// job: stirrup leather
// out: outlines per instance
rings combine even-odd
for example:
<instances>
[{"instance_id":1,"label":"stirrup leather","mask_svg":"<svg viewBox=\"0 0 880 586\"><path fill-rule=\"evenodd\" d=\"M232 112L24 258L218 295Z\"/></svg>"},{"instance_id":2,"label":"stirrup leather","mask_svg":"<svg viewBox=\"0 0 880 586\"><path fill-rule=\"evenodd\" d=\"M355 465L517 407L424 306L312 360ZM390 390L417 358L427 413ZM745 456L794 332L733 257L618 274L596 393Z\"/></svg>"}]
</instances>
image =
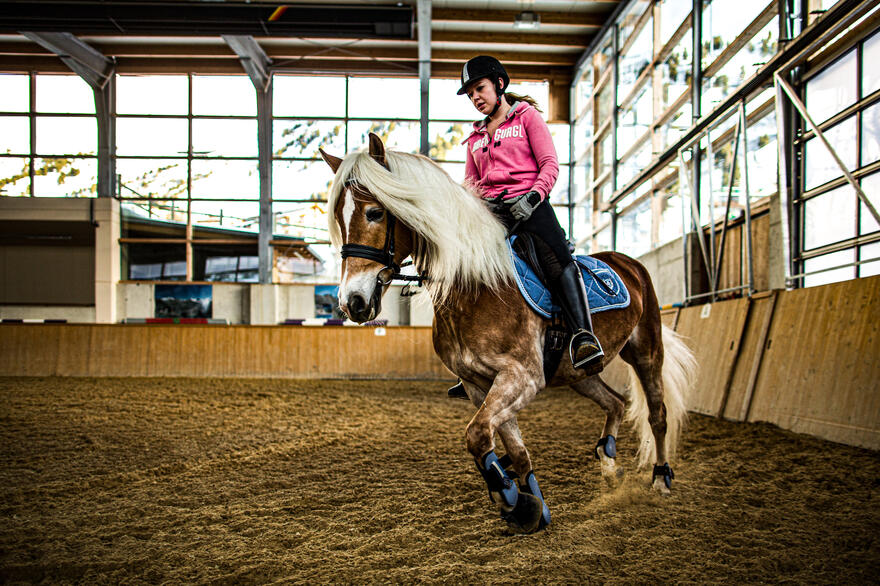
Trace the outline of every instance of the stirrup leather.
<instances>
[{"instance_id":1,"label":"stirrup leather","mask_svg":"<svg viewBox=\"0 0 880 586\"><path fill-rule=\"evenodd\" d=\"M604 353L598 340L593 333L587 330L582 329L575 332L570 339L569 352L574 368L581 368L595 363L604 357ZM584 346L586 346L586 355L578 359L578 355Z\"/></svg>"}]
</instances>

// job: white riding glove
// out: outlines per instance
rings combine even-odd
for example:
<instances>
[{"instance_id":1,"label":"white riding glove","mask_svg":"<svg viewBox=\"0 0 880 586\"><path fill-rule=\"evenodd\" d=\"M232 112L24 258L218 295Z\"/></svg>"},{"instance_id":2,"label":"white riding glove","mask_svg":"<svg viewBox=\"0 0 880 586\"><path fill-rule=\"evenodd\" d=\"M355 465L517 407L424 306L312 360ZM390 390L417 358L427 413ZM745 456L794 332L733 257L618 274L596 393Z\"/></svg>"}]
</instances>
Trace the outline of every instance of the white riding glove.
<instances>
[{"instance_id":1,"label":"white riding glove","mask_svg":"<svg viewBox=\"0 0 880 586\"><path fill-rule=\"evenodd\" d=\"M536 191L533 190L514 198L510 208L510 212L514 219L521 221L527 220L542 201L541 195Z\"/></svg>"}]
</instances>

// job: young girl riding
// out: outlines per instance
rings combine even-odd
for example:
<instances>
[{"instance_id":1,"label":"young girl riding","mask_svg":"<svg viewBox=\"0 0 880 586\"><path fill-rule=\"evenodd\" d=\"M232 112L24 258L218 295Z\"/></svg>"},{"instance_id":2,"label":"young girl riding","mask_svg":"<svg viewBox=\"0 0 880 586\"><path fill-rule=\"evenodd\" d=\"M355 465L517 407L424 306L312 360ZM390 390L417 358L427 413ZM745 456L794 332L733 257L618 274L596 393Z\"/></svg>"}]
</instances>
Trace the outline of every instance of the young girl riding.
<instances>
[{"instance_id":1,"label":"young girl riding","mask_svg":"<svg viewBox=\"0 0 880 586\"><path fill-rule=\"evenodd\" d=\"M465 182L483 198L512 234L529 233L533 238L541 267L552 293L573 333L569 346L572 364L589 372L600 370L604 354L598 340L593 333L586 293L580 270L571 255L567 239L548 200L559 171L557 157L548 126L543 120L532 98L506 92L510 79L503 65L492 56L478 56L468 61L462 70L459 96L465 93L484 118L474 123L474 130L465 141L467 150ZM450 389L450 396L462 396L464 392L460 384Z\"/></svg>"}]
</instances>

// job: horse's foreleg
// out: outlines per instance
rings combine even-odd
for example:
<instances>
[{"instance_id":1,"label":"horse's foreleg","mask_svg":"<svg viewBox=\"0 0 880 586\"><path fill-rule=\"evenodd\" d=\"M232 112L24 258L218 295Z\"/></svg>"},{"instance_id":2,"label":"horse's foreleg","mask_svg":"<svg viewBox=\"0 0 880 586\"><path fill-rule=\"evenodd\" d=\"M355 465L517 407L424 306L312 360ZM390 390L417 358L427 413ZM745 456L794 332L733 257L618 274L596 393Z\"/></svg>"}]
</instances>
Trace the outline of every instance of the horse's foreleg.
<instances>
[{"instance_id":1,"label":"horse's foreleg","mask_svg":"<svg viewBox=\"0 0 880 586\"><path fill-rule=\"evenodd\" d=\"M609 482L616 482L623 472L615 464L616 453L616 439L620 425L624 416L625 406L624 400L598 376L592 376L570 385L576 392L596 402L606 414L606 418L602 434L594 450L594 455L600 462L602 476Z\"/></svg>"},{"instance_id":2,"label":"horse's foreleg","mask_svg":"<svg viewBox=\"0 0 880 586\"><path fill-rule=\"evenodd\" d=\"M501 438L513 467L509 472L511 476L515 475L518 479L520 492L535 496L541 500L541 517L539 529L551 523L551 517L549 509L544 501L544 497L534 472L529 454L522 439L516 418L514 417L499 426L498 433ZM516 525L512 525L512 529L516 529ZM521 493L520 498L524 497Z\"/></svg>"},{"instance_id":3,"label":"horse's foreleg","mask_svg":"<svg viewBox=\"0 0 880 586\"><path fill-rule=\"evenodd\" d=\"M549 521L549 510L544 514L545 506L531 467L530 459L521 438L515 419L516 413L530 402L538 392L538 384L520 365L498 373L484 400L469 424L466 433L468 449L474 457L478 468L487 484L491 498L501 509L502 516L513 531L530 533L537 530ZM512 475L505 470L504 461L498 458L494 451L494 435L497 430L508 448L510 458L515 464L516 472L513 476L519 476L521 491L517 486Z\"/></svg>"}]
</instances>

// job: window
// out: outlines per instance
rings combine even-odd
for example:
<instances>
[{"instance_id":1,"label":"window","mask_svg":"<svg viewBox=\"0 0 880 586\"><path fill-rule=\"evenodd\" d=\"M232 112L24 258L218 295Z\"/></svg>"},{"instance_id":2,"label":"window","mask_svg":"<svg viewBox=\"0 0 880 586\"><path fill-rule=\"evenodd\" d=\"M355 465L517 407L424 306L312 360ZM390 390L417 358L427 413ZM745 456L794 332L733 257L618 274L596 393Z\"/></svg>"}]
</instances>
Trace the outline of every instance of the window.
<instances>
[{"instance_id":1,"label":"window","mask_svg":"<svg viewBox=\"0 0 880 586\"><path fill-rule=\"evenodd\" d=\"M0 195L11 196L68 197L94 197L97 192L97 127L93 92L86 82L74 75L22 74L0 74ZM35 132L35 140L31 140L31 128Z\"/></svg>"}]
</instances>

